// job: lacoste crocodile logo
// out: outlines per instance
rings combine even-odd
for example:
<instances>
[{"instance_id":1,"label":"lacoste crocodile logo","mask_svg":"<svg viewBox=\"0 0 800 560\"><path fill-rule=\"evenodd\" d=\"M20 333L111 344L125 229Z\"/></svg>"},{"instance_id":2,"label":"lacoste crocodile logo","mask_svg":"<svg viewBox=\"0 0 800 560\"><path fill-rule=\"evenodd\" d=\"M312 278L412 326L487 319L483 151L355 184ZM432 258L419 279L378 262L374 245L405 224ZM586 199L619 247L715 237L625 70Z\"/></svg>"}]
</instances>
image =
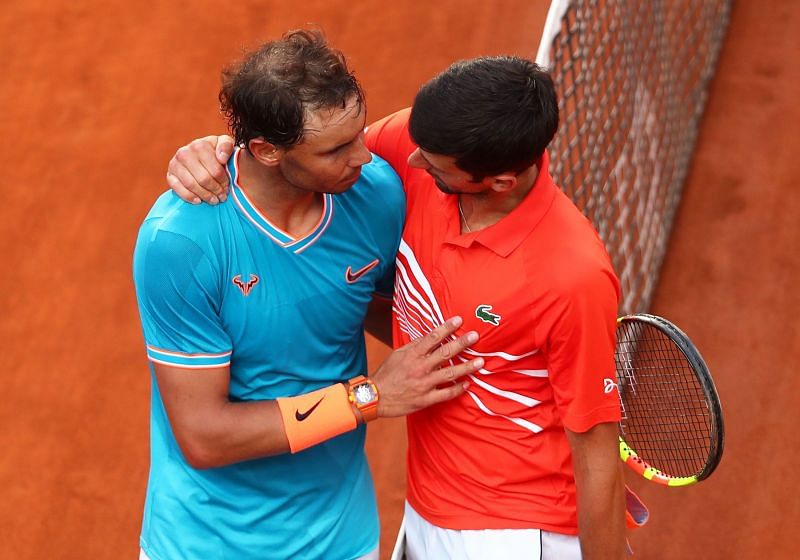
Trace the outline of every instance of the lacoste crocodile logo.
<instances>
[{"instance_id":1,"label":"lacoste crocodile logo","mask_svg":"<svg viewBox=\"0 0 800 560\"><path fill-rule=\"evenodd\" d=\"M237 275L233 277L232 282L235 285L239 288L245 297L249 295L252 289L260 280L258 276L254 274L249 274L249 281L246 283L242 281L241 275Z\"/></svg>"},{"instance_id":2,"label":"lacoste crocodile logo","mask_svg":"<svg viewBox=\"0 0 800 560\"><path fill-rule=\"evenodd\" d=\"M351 267L349 265L346 270L345 277L346 281L351 284L354 283L379 264L379 259L376 259L371 262L357 271L353 272Z\"/></svg>"},{"instance_id":3,"label":"lacoste crocodile logo","mask_svg":"<svg viewBox=\"0 0 800 560\"><path fill-rule=\"evenodd\" d=\"M301 422L308 418L319 405L325 397L323 396L310 408L306 412L302 413L297 408L296 410L295 417L297 421Z\"/></svg>"},{"instance_id":4,"label":"lacoste crocodile logo","mask_svg":"<svg viewBox=\"0 0 800 560\"><path fill-rule=\"evenodd\" d=\"M482 321L496 326L500 325L501 316L497 314L491 313L492 306L490 305L482 304L477 307L475 311L475 316Z\"/></svg>"}]
</instances>

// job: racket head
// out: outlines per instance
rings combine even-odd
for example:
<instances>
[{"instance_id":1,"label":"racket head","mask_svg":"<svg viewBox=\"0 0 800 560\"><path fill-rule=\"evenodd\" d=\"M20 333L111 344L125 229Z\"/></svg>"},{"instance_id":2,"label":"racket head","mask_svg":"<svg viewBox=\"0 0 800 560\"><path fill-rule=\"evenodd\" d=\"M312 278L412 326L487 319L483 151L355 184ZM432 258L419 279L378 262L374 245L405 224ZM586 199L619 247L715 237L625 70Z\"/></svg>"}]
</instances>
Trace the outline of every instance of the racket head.
<instances>
[{"instance_id":1,"label":"racket head","mask_svg":"<svg viewBox=\"0 0 800 560\"><path fill-rule=\"evenodd\" d=\"M652 482L668 486L686 486L708 478L719 464L724 446L724 426L720 400L707 366L700 353L685 333L665 318L647 314L624 315L618 319L615 360L622 413L619 429L621 458L631 469Z\"/></svg>"}]
</instances>

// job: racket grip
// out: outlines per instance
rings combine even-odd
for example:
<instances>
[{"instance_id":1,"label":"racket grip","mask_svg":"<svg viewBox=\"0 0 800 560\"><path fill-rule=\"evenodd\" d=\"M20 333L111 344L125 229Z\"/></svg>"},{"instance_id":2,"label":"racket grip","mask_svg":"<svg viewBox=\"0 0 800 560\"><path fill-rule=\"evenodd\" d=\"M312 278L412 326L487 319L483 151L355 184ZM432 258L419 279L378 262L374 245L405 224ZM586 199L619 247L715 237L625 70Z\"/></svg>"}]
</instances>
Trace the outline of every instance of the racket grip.
<instances>
[{"instance_id":1,"label":"racket grip","mask_svg":"<svg viewBox=\"0 0 800 560\"><path fill-rule=\"evenodd\" d=\"M626 510L626 524L628 528L635 529L644 525L649 519L650 514L648 508L638 496L626 485L625 488Z\"/></svg>"}]
</instances>

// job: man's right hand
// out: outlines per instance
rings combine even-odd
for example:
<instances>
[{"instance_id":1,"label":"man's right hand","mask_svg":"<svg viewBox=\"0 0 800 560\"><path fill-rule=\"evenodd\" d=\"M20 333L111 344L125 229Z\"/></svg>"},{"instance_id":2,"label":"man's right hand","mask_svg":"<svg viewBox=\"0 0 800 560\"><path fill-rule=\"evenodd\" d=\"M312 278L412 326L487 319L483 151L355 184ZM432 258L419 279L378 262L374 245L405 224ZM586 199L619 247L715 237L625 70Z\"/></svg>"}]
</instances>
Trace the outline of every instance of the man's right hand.
<instances>
[{"instance_id":1,"label":"man's right hand","mask_svg":"<svg viewBox=\"0 0 800 560\"><path fill-rule=\"evenodd\" d=\"M168 186L182 199L193 204L198 204L202 201L211 204L215 204L226 199L229 186L225 165L233 151L234 143L230 136L209 136L194 140L189 144L180 148L169 162L168 171L166 177Z\"/></svg>"},{"instance_id":2,"label":"man's right hand","mask_svg":"<svg viewBox=\"0 0 800 560\"><path fill-rule=\"evenodd\" d=\"M478 340L478 334L473 330L450 342L445 342L461 325L463 321L459 316L450 319L423 337L407 344L391 353L383 363L369 378L377 385L379 396L378 415L387 417L404 415L437 403L457 397L465 391L469 383L456 380L466 375L472 373L484 366L484 360L480 358L449 366L449 361Z\"/></svg>"}]
</instances>

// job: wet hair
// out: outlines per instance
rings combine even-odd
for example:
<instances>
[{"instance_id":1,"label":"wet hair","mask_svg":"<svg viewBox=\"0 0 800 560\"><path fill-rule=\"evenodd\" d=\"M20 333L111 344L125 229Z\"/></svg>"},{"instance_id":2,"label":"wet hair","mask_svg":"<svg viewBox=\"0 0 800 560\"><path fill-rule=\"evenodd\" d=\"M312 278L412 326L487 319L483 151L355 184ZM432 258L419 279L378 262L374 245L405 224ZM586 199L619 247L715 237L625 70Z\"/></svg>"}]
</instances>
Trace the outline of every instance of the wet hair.
<instances>
[{"instance_id":1,"label":"wet hair","mask_svg":"<svg viewBox=\"0 0 800 560\"><path fill-rule=\"evenodd\" d=\"M552 79L546 71L531 61L518 57L501 56L478 58L455 63L421 87L415 98L409 123L411 137L419 147L428 152L454 157L457 166L472 175L475 181L505 172L521 172L539 160L557 130L559 118L557 97Z\"/></svg>"},{"instance_id":2,"label":"wet hair","mask_svg":"<svg viewBox=\"0 0 800 560\"><path fill-rule=\"evenodd\" d=\"M351 99L355 99L360 112L364 102L363 90L353 74L348 68L344 55L329 45L321 32L314 30L295 30L287 32L280 40L267 42L256 50L246 54L242 60L224 69L222 73L222 84L219 96L221 110L228 122L229 129L238 145L247 147L251 139L261 138L279 147L290 147L303 141L306 121L310 112L322 109L344 108Z\"/></svg>"}]
</instances>

